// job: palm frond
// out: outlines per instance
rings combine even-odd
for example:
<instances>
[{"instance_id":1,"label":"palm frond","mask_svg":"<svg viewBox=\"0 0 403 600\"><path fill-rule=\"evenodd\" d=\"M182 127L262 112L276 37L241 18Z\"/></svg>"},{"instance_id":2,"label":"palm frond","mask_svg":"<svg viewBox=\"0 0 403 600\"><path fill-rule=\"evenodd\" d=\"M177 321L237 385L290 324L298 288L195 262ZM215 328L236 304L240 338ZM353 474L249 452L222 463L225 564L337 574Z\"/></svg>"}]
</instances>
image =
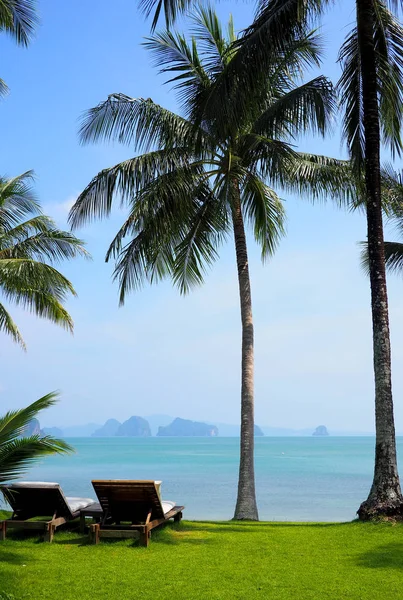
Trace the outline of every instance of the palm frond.
<instances>
[{"instance_id":1,"label":"palm frond","mask_svg":"<svg viewBox=\"0 0 403 600\"><path fill-rule=\"evenodd\" d=\"M382 195L383 208L385 213L388 218L396 227L399 233L403 235L403 172L397 172L391 164L386 164L381 169Z\"/></svg>"},{"instance_id":2,"label":"palm frond","mask_svg":"<svg viewBox=\"0 0 403 600\"><path fill-rule=\"evenodd\" d=\"M6 83L0 77L0 97L3 97L7 95L9 91L9 89Z\"/></svg>"},{"instance_id":3,"label":"palm frond","mask_svg":"<svg viewBox=\"0 0 403 600\"><path fill-rule=\"evenodd\" d=\"M384 2L375 2L374 7L376 19L376 26L374 38L377 64L378 89L379 97L380 123L383 140L390 148L393 156L400 153L403 148L401 137L401 129L403 114L403 28L392 12L390 12Z\"/></svg>"},{"instance_id":4,"label":"palm frond","mask_svg":"<svg viewBox=\"0 0 403 600\"><path fill-rule=\"evenodd\" d=\"M269 106L259 117L253 127L253 131L269 137L289 137L294 138L308 131L324 135L329 127L332 116L335 112L335 98L332 85L327 78L321 76L293 89L274 100Z\"/></svg>"},{"instance_id":5,"label":"palm frond","mask_svg":"<svg viewBox=\"0 0 403 600\"><path fill-rule=\"evenodd\" d=\"M120 292L120 303L123 304L127 293L132 290L140 288L145 282L155 283L172 274L176 246L184 238L188 216L192 211L196 191L200 186L201 168L196 164L160 176L137 194L131 214L110 246L107 257L118 256L113 278L119 282ZM122 248L123 240L127 233L135 237Z\"/></svg>"},{"instance_id":6,"label":"palm frond","mask_svg":"<svg viewBox=\"0 0 403 600\"><path fill-rule=\"evenodd\" d=\"M39 205L36 200L32 185L34 178L33 171L29 171L13 178L0 177L0 230L8 231L20 223L21 219L25 218L28 216L41 214L41 210Z\"/></svg>"},{"instance_id":7,"label":"palm frond","mask_svg":"<svg viewBox=\"0 0 403 600\"><path fill-rule=\"evenodd\" d=\"M72 284L59 272L49 265L29 259L0 259L0 288L7 299L41 317L46 318L72 331L73 327L72 319L62 304L66 299L68 294L76 295Z\"/></svg>"},{"instance_id":8,"label":"palm frond","mask_svg":"<svg viewBox=\"0 0 403 600\"><path fill-rule=\"evenodd\" d=\"M206 135L199 130L195 131L195 126L184 118L156 104L150 99L132 98L122 94L111 94L106 101L102 102L98 106L87 111L83 116L79 134L82 143L96 142L104 140L109 141L114 140L124 144L131 144L135 150L147 152L155 147L160 148L171 148L177 146L188 146L194 143L195 135Z\"/></svg>"},{"instance_id":9,"label":"palm frond","mask_svg":"<svg viewBox=\"0 0 403 600\"><path fill-rule=\"evenodd\" d=\"M84 224L109 215L112 209L114 197L118 194L121 201L121 205L130 204L138 192L146 187L162 175L181 169L189 160L188 148L163 149L152 152L130 159L98 173L79 196L69 213L69 221L74 229Z\"/></svg>"},{"instance_id":10,"label":"palm frond","mask_svg":"<svg viewBox=\"0 0 403 600\"><path fill-rule=\"evenodd\" d=\"M197 4L191 15L192 25L191 29L200 45L203 56L203 63L210 76L214 77L220 72L229 61L233 55L233 50L231 46L236 39L232 17L230 17L225 34L224 33L217 14L211 5Z\"/></svg>"},{"instance_id":11,"label":"palm frond","mask_svg":"<svg viewBox=\"0 0 403 600\"><path fill-rule=\"evenodd\" d=\"M0 29L10 34L19 45L27 46L32 38L39 21L36 10L36 1L32 0L0 0Z\"/></svg>"},{"instance_id":12,"label":"palm frond","mask_svg":"<svg viewBox=\"0 0 403 600\"><path fill-rule=\"evenodd\" d=\"M214 261L218 259L218 248L227 236L229 229L228 213L206 184L196 189L197 199L194 212L190 215L184 237L175 249L175 258L172 278L174 283L182 294L188 293L192 287L203 283L203 277L208 267L212 265Z\"/></svg>"},{"instance_id":13,"label":"palm frond","mask_svg":"<svg viewBox=\"0 0 403 600\"><path fill-rule=\"evenodd\" d=\"M358 37L356 28L354 28L347 37L341 48L338 59L342 66L342 75L337 85L337 89L341 98L341 103L344 108L342 134L347 144L355 173L359 176L363 173L365 152L364 147L364 137L363 114L361 79L361 60L359 50Z\"/></svg>"},{"instance_id":14,"label":"palm frond","mask_svg":"<svg viewBox=\"0 0 403 600\"><path fill-rule=\"evenodd\" d=\"M162 10L165 21L166 28L169 29L171 25L173 25L180 14L184 13L191 4L192 0L140 0L140 8L145 14L147 18L153 13L154 13L151 26L151 30L154 31L158 23Z\"/></svg>"},{"instance_id":15,"label":"palm frond","mask_svg":"<svg viewBox=\"0 0 403 600\"><path fill-rule=\"evenodd\" d=\"M73 448L65 441L48 436L43 436L36 435L15 440L9 443L4 447L0 447L0 485L17 479L39 459L56 453L61 454L65 454L73 452Z\"/></svg>"},{"instance_id":16,"label":"palm frond","mask_svg":"<svg viewBox=\"0 0 403 600\"><path fill-rule=\"evenodd\" d=\"M297 152L294 159L288 163L277 177L273 176L272 180L277 183L285 190L304 195L314 200L334 200L340 206L353 209L360 205L362 199L358 192L356 181L350 162L319 155Z\"/></svg>"},{"instance_id":17,"label":"palm frond","mask_svg":"<svg viewBox=\"0 0 403 600\"><path fill-rule=\"evenodd\" d=\"M262 261L272 255L275 251L281 238L285 233L284 225L285 223L285 213L282 202L274 190L265 184L259 176L251 173L248 176L245 184L243 188L242 199L243 209L247 218L254 230L255 238L261 249Z\"/></svg>"},{"instance_id":18,"label":"palm frond","mask_svg":"<svg viewBox=\"0 0 403 600\"><path fill-rule=\"evenodd\" d=\"M59 392L51 392L35 401L25 408L12 411L8 411L5 415L0 416L0 446L17 438L22 434L25 428L30 421L37 416L39 412L55 405L59 399Z\"/></svg>"},{"instance_id":19,"label":"palm frond","mask_svg":"<svg viewBox=\"0 0 403 600\"><path fill-rule=\"evenodd\" d=\"M17 326L4 306L0 302L0 331L2 331L8 335L25 350L26 348L25 343L23 339Z\"/></svg>"},{"instance_id":20,"label":"palm frond","mask_svg":"<svg viewBox=\"0 0 403 600\"><path fill-rule=\"evenodd\" d=\"M178 90L178 97L185 110L191 108L194 97L210 86L210 80L209 75L205 69L199 55L195 38L192 38L190 45L184 36L178 33L173 33L169 31L165 31L156 34L152 37L147 38L143 45L150 51L154 58L154 65L158 67L161 74L179 73L167 79L166 83L173 84L174 89Z\"/></svg>"},{"instance_id":21,"label":"palm frond","mask_svg":"<svg viewBox=\"0 0 403 600\"><path fill-rule=\"evenodd\" d=\"M243 167L252 172L258 171L264 179L275 180L281 179L283 171L288 168L288 165L295 162L297 155L295 151L289 144L274 138L252 132L242 136L239 142L238 153L242 163Z\"/></svg>"},{"instance_id":22,"label":"palm frond","mask_svg":"<svg viewBox=\"0 0 403 600\"><path fill-rule=\"evenodd\" d=\"M386 267L389 273L403 274L403 243L384 241L385 261ZM369 276L369 261L368 246L367 242L361 242L362 249L361 254L361 264L365 273Z\"/></svg>"},{"instance_id":23,"label":"palm frond","mask_svg":"<svg viewBox=\"0 0 403 600\"><path fill-rule=\"evenodd\" d=\"M89 254L83 246L84 242L76 238L73 234L53 228L45 231L41 231L36 234L16 242L12 234L13 229L7 236L0 236L0 259L13 258L27 258L40 261L48 260L54 263L66 259L70 259L79 256L90 258Z\"/></svg>"}]
</instances>

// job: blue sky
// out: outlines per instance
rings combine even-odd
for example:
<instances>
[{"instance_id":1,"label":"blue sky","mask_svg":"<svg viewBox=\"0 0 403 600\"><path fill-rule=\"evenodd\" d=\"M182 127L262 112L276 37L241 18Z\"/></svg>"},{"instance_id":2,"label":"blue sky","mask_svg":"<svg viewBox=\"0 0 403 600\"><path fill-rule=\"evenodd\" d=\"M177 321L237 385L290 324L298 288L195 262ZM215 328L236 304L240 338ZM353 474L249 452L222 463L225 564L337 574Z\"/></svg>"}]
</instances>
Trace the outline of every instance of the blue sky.
<instances>
[{"instance_id":1,"label":"blue sky","mask_svg":"<svg viewBox=\"0 0 403 600\"><path fill-rule=\"evenodd\" d=\"M2 335L0 347L1 359L0 402L3 409L19 407L54 389L62 390L62 401L40 419L44 425L67 425L155 413L166 413L186 418L233 423L239 422L240 386L240 321L233 241L221 248L221 258L208 275L204 286L183 299L169 282L130 295L124 308L118 308L118 287L111 282L112 265L105 265L103 255L123 216L117 212L110 219L77 232L86 240L94 261L76 261L60 267L74 283L79 296L67 304L75 322L75 336L13 308L13 313L29 346L26 355ZM287 234L274 258L263 267L251 238L250 255L256 338L256 421L263 425L300 428L326 424L329 429L373 430L373 385L368 281L360 270L358 241L365 239L365 220L361 214L345 214L329 204L311 205L308 201L284 195L288 215ZM1 75L12 91L0 104L1 172L11 176L33 168L37 174L36 191L48 214L65 227L68 209L76 196L99 170L131 155L131 148L109 145L80 147L77 138L78 116L113 92L151 98L171 109L176 109L175 98L151 65L151 59L139 44L150 31L134 0L56 2L40 0L41 25L30 49L20 49L4 36L0 39ZM393 378L397 429L403 431L402 389L403 281L391 276L389 286L393 355ZM327 50L321 71L335 82L338 78L337 51L354 17L352 1L333 6L322 25ZM337 121L333 133L324 140L309 138L301 140L300 149L343 157ZM223 2L216 7L223 20L232 12L237 30L248 25L253 15L253 4Z\"/></svg>"}]
</instances>

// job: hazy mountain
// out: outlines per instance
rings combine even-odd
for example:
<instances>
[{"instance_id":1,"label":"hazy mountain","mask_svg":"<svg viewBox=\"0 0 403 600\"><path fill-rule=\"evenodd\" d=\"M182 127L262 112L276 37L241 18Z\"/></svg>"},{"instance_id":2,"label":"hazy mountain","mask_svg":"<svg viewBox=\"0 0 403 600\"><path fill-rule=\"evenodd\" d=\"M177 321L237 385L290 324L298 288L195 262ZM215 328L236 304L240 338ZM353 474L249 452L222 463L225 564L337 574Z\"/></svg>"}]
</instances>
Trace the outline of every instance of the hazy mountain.
<instances>
[{"instance_id":1,"label":"hazy mountain","mask_svg":"<svg viewBox=\"0 0 403 600\"><path fill-rule=\"evenodd\" d=\"M148 421L150 426L151 432L153 436L157 435L158 429L161 426L165 426L171 423L175 417L164 414L154 414L152 415L143 417Z\"/></svg>"},{"instance_id":2,"label":"hazy mountain","mask_svg":"<svg viewBox=\"0 0 403 600\"><path fill-rule=\"evenodd\" d=\"M108 419L103 426L92 433L92 437L112 437L117 435L118 430L121 425L121 423L115 419Z\"/></svg>"},{"instance_id":3,"label":"hazy mountain","mask_svg":"<svg viewBox=\"0 0 403 600\"><path fill-rule=\"evenodd\" d=\"M95 431L101 427L101 424L91 423L82 425L65 427L61 427L63 433L63 437L90 437Z\"/></svg>"},{"instance_id":4,"label":"hazy mountain","mask_svg":"<svg viewBox=\"0 0 403 600\"><path fill-rule=\"evenodd\" d=\"M21 433L21 437L30 437L34 435L39 435L42 433L38 419L34 418L32 418L23 429Z\"/></svg>"},{"instance_id":5,"label":"hazy mountain","mask_svg":"<svg viewBox=\"0 0 403 600\"><path fill-rule=\"evenodd\" d=\"M218 436L218 430L216 426L200 422L176 418L168 425L164 427L159 427L157 436L161 437L165 436L186 437L213 437Z\"/></svg>"},{"instance_id":6,"label":"hazy mountain","mask_svg":"<svg viewBox=\"0 0 403 600\"><path fill-rule=\"evenodd\" d=\"M115 435L122 437L151 437L151 430L148 421L141 417L137 416L132 416L127 420L120 425L117 430Z\"/></svg>"},{"instance_id":7,"label":"hazy mountain","mask_svg":"<svg viewBox=\"0 0 403 600\"><path fill-rule=\"evenodd\" d=\"M49 435L58 438L64 437L64 433L63 430L57 427L52 427L46 428L46 427L42 430L45 435Z\"/></svg>"}]
</instances>

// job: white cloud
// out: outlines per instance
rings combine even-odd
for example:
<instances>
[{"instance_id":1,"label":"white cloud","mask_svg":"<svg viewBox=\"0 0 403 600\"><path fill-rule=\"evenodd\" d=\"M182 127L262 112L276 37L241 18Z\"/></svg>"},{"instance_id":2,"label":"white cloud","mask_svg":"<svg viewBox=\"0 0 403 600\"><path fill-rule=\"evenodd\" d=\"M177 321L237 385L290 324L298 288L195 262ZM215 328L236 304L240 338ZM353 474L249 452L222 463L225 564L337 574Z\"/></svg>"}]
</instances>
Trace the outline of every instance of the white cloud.
<instances>
[{"instance_id":1,"label":"white cloud","mask_svg":"<svg viewBox=\"0 0 403 600\"><path fill-rule=\"evenodd\" d=\"M57 221L61 221L67 224L67 218L70 210L74 204L78 196L78 192L77 194L71 195L65 200L61 202L51 203L47 203L43 205L42 209L44 213Z\"/></svg>"}]
</instances>

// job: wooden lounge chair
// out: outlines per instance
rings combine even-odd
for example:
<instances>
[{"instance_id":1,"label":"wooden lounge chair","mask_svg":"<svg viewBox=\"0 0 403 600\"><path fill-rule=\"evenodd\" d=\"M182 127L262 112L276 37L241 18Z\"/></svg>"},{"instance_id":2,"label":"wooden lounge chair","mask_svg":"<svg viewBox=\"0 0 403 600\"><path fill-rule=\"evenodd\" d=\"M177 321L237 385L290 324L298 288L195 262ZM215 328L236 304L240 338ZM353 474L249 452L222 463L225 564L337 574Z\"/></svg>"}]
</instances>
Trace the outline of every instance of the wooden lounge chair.
<instances>
[{"instance_id":1,"label":"wooden lounge chair","mask_svg":"<svg viewBox=\"0 0 403 600\"><path fill-rule=\"evenodd\" d=\"M132 480L94 480L92 483L103 511L103 516L99 524L90 525L90 538L93 543L98 544L101 537L126 538L139 536L141 546L148 546L151 530L173 518L175 522L179 522L182 517L183 506L178 506L173 502L161 501L159 489L161 482Z\"/></svg>"},{"instance_id":2,"label":"wooden lounge chair","mask_svg":"<svg viewBox=\"0 0 403 600\"><path fill-rule=\"evenodd\" d=\"M59 484L48 482L20 482L14 484L2 485L1 490L13 511L12 518L0 522L0 540L4 540L8 529L33 530L43 531L45 541L52 542L56 528L80 516L80 510L94 503L91 498L65 497ZM52 517L45 520L30 520L31 518L44 517Z\"/></svg>"}]
</instances>

